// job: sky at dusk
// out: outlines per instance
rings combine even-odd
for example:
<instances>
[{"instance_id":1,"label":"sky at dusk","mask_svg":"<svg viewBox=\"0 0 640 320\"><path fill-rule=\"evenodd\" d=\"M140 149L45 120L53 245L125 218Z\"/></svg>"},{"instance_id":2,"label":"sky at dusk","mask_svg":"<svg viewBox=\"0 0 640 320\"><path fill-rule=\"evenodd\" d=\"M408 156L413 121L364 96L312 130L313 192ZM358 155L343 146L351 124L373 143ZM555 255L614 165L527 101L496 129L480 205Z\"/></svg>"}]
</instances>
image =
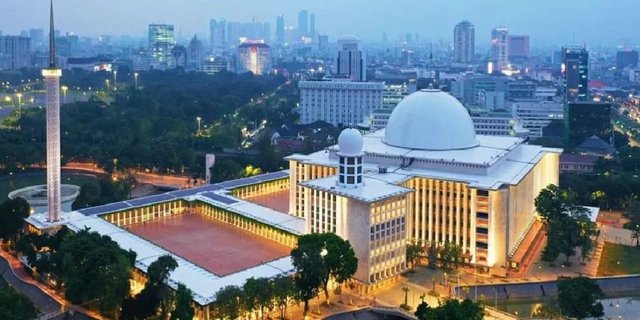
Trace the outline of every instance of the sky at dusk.
<instances>
[{"instance_id":1,"label":"sky at dusk","mask_svg":"<svg viewBox=\"0 0 640 320\"><path fill-rule=\"evenodd\" d=\"M350 33L356 34L367 40L381 40L383 31L387 33L390 41L408 32L418 33L421 40L451 42L453 26L464 18L476 25L476 41L480 46L485 39L488 43L491 28L499 26L507 26L512 34L530 34L532 45L555 45L572 42L585 43L591 46L624 44L628 46L634 46L640 43L640 23L636 17L640 9L640 0L361 0L120 0L55 0L57 28L65 32L72 32L84 36L95 36L100 34L145 36L148 23L170 23L175 25L178 35L186 38L196 33L202 36L208 36L208 23L211 18L225 18L229 21L248 21L255 17L262 21L271 23L271 33L275 34L275 17L284 13L286 25L297 25L297 12L304 8L317 15L317 32L334 36ZM15 34L33 27L47 27L48 0L0 0L0 30L6 34Z\"/></svg>"}]
</instances>

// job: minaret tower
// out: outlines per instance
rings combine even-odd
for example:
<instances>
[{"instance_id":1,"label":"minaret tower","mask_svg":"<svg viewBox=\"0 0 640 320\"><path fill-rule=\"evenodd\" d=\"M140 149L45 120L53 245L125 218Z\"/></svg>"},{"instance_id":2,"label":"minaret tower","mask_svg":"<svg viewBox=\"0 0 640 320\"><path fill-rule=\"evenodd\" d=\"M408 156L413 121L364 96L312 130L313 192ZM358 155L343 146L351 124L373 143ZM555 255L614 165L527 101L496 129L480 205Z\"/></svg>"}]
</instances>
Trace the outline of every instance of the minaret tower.
<instances>
[{"instance_id":1,"label":"minaret tower","mask_svg":"<svg viewBox=\"0 0 640 320\"><path fill-rule=\"evenodd\" d=\"M61 220L61 179L60 168L61 164L60 147L60 78L63 72L56 65L55 42L55 34L53 8L53 0L51 0L50 9L49 59L49 67L42 70L42 74L45 80L46 94L46 118L47 148L46 152L47 156L47 188L48 210L48 222L56 222Z\"/></svg>"},{"instance_id":2,"label":"minaret tower","mask_svg":"<svg viewBox=\"0 0 640 320\"><path fill-rule=\"evenodd\" d=\"M336 153L339 158L339 168L337 186L345 188L357 188L364 185L363 178L363 138L360 132L353 128L347 128L342 131L338 138L339 151Z\"/></svg>"}]
</instances>

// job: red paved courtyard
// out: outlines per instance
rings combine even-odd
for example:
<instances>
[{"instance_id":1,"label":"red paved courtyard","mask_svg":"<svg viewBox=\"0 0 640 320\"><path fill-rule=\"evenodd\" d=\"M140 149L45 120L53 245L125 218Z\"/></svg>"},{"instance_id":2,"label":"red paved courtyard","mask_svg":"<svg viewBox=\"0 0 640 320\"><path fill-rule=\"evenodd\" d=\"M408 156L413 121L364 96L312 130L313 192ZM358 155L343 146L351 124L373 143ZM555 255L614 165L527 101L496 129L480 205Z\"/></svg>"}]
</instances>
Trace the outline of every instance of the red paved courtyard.
<instances>
[{"instance_id":1,"label":"red paved courtyard","mask_svg":"<svg viewBox=\"0 0 640 320\"><path fill-rule=\"evenodd\" d=\"M230 225L199 214L192 213L175 215L170 217L160 218L145 223L126 226L129 231L146 239L206 269L219 276L223 276L252 267L289 255L291 249L276 242L266 239Z\"/></svg>"},{"instance_id":2,"label":"red paved courtyard","mask_svg":"<svg viewBox=\"0 0 640 320\"><path fill-rule=\"evenodd\" d=\"M288 213L289 209L289 189L285 190L274 192L264 195L256 196L252 197L248 197L244 200L258 204L262 206L270 208L283 213Z\"/></svg>"}]
</instances>

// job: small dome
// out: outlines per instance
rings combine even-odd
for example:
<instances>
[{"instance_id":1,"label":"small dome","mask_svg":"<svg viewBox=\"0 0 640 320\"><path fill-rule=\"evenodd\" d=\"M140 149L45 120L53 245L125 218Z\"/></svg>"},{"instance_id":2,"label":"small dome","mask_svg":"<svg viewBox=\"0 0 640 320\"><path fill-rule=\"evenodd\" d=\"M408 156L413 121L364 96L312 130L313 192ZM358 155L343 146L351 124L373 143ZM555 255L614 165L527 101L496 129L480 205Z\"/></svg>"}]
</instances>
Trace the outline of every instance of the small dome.
<instances>
[{"instance_id":1,"label":"small dome","mask_svg":"<svg viewBox=\"0 0 640 320\"><path fill-rule=\"evenodd\" d=\"M452 96L439 90L425 89L411 94L403 99L395 108L389 118L385 133L384 142L389 145L403 148L440 151L445 150L455 150L472 148L478 145L475 129L471 118L462 104Z\"/></svg>"},{"instance_id":2,"label":"small dome","mask_svg":"<svg viewBox=\"0 0 640 320\"><path fill-rule=\"evenodd\" d=\"M338 138L339 152L341 155L348 156L357 156L362 154L363 146L363 138L361 134L358 130L351 128L347 128L342 131Z\"/></svg>"},{"instance_id":3,"label":"small dome","mask_svg":"<svg viewBox=\"0 0 640 320\"><path fill-rule=\"evenodd\" d=\"M341 35L338 39L338 42L360 42L360 38L358 36L351 34L346 34L342 36Z\"/></svg>"}]
</instances>

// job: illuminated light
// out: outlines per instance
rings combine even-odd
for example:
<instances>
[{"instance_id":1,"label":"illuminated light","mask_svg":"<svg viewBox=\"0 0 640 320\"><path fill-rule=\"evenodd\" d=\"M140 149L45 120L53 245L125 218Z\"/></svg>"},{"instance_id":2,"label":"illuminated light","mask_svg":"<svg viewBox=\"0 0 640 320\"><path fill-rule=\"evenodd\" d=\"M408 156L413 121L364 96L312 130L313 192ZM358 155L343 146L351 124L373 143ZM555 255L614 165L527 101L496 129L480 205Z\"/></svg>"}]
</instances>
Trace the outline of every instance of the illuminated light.
<instances>
[{"instance_id":1,"label":"illuminated light","mask_svg":"<svg viewBox=\"0 0 640 320\"><path fill-rule=\"evenodd\" d=\"M488 74L492 74L494 69L493 64L493 62L489 61L487 65L487 72Z\"/></svg>"}]
</instances>

